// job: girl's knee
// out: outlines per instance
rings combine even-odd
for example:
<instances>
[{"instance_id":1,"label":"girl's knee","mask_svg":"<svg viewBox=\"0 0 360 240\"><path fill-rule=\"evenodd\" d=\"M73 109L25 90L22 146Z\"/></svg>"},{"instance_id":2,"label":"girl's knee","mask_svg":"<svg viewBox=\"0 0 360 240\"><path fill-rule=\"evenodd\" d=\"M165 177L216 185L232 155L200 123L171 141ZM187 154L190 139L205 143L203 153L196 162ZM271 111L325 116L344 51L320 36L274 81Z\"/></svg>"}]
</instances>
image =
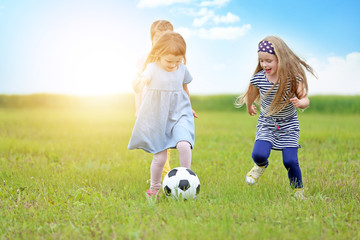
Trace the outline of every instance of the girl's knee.
<instances>
[{"instance_id":1,"label":"girl's knee","mask_svg":"<svg viewBox=\"0 0 360 240\"><path fill-rule=\"evenodd\" d=\"M263 152L261 152L253 151L252 156L252 157L254 161L257 165L262 166L267 164L269 155Z\"/></svg>"},{"instance_id":2,"label":"girl's knee","mask_svg":"<svg viewBox=\"0 0 360 240\"><path fill-rule=\"evenodd\" d=\"M182 167L190 168L191 166L191 146L189 142L183 141L179 141L177 145L177 149L179 153L179 157L180 163Z\"/></svg>"},{"instance_id":3,"label":"girl's knee","mask_svg":"<svg viewBox=\"0 0 360 240\"><path fill-rule=\"evenodd\" d=\"M252 157L255 163L259 166L263 166L268 164L268 158L269 158L272 146L272 145L270 142L262 140L256 140L254 146L252 154Z\"/></svg>"},{"instance_id":4,"label":"girl's knee","mask_svg":"<svg viewBox=\"0 0 360 240\"><path fill-rule=\"evenodd\" d=\"M179 150L184 150L191 149L191 144L189 142L185 141L181 141L177 143L176 148Z\"/></svg>"}]
</instances>

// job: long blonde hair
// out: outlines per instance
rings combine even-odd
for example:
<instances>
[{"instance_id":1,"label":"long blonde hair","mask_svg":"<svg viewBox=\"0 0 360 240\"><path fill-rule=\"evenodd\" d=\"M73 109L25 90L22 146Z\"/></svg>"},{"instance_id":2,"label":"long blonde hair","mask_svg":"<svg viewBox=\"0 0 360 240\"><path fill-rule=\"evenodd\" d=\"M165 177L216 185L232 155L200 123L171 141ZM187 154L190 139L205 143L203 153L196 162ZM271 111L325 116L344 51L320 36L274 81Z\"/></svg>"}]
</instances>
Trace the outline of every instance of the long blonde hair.
<instances>
[{"instance_id":1,"label":"long blonde hair","mask_svg":"<svg viewBox=\"0 0 360 240\"><path fill-rule=\"evenodd\" d=\"M171 54L175 56L183 56L183 61L185 65L186 63L186 56L185 58L186 50L186 45L185 41L181 35L179 33L168 31L161 35L161 36L158 41L154 44L147 58L143 67L143 72L149 63L158 61L161 57L166 55Z\"/></svg>"},{"instance_id":2,"label":"long blonde hair","mask_svg":"<svg viewBox=\"0 0 360 240\"><path fill-rule=\"evenodd\" d=\"M304 91L301 95L307 94L308 88L307 78L305 73L304 68L309 72L316 77L313 69L303 60L298 57L287 45L282 39L276 36L268 36L259 42L259 44L263 41L267 41L271 43L274 49L275 54L278 60L277 73L277 79L273 87L269 90L268 95L278 84L278 89L270 106L269 113L266 115L271 115L277 113L281 111L289 104L290 100L294 95L299 98L297 91L299 83L298 80L300 78L303 85ZM236 105L240 107L246 100L246 96L249 90L245 94L239 97L236 101ZM262 70L262 68L258 60L258 64L255 70L253 76L257 73ZM256 99L257 103L260 97L258 92ZM249 89L251 86L250 82Z\"/></svg>"}]
</instances>

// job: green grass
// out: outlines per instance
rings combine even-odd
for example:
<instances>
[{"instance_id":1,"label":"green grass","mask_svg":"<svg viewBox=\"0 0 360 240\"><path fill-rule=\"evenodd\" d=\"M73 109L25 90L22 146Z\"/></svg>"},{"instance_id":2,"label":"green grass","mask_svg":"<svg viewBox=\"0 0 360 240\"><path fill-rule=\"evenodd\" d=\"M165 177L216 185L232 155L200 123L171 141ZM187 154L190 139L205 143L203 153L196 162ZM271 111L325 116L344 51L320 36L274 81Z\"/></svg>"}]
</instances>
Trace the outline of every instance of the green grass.
<instances>
[{"instance_id":1,"label":"green grass","mask_svg":"<svg viewBox=\"0 0 360 240\"><path fill-rule=\"evenodd\" d=\"M126 109L128 111L133 111L134 99L133 94L114 95L110 96L92 97L81 97L65 95L43 94L33 94L29 95L0 95L0 108L40 108L71 108L76 109L80 107L83 108L104 107L109 108L109 107ZM305 111L310 113L345 114L360 114L360 95L348 96L326 95L317 95L315 96L310 96L311 103L309 108ZM199 95L191 96L192 104L197 111L221 111L244 112L247 110L244 107L239 109L234 107L235 100L239 95L227 94L221 95Z\"/></svg>"},{"instance_id":2,"label":"green grass","mask_svg":"<svg viewBox=\"0 0 360 240\"><path fill-rule=\"evenodd\" d=\"M196 141L193 153L192 169L198 174L201 182L201 192L196 200L183 202L167 199L162 195L159 202L148 201L145 197L145 192L148 187L149 171L152 155L139 150L131 151L126 149L134 122L133 112L127 108L0 108L0 239L208 239L360 239L360 233L360 164L360 145L359 114L334 115L309 112L299 113L301 131L299 157L302 170L307 200L299 201L292 198L286 171L283 166L280 152L271 152L270 165L257 185L250 187L245 184L245 175L252 166L251 153L253 145L257 118L251 117L243 112L199 110L196 122ZM172 151L171 167L179 166L176 151Z\"/></svg>"}]
</instances>

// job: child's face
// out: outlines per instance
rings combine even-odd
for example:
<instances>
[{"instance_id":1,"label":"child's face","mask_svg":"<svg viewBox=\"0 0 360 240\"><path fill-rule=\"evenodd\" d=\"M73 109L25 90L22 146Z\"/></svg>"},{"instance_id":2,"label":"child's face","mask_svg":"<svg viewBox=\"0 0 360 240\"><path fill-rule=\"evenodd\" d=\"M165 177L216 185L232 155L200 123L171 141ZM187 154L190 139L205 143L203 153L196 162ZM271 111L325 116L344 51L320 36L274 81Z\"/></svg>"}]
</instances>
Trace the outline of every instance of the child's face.
<instances>
[{"instance_id":1,"label":"child's face","mask_svg":"<svg viewBox=\"0 0 360 240\"><path fill-rule=\"evenodd\" d=\"M277 75L278 60L276 56L276 55L264 52L258 52L258 57L260 65L266 73L266 76L269 77L276 77Z\"/></svg>"},{"instance_id":2,"label":"child's face","mask_svg":"<svg viewBox=\"0 0 360 240\"><path fill-rule=\"evenodd\" d=\"M160 57L158 62L159 66L164 70L170 72L176 71L177 70L179 65L183 60L183 56L177 56L170 54Z\"/></svg>"}]
</instances>

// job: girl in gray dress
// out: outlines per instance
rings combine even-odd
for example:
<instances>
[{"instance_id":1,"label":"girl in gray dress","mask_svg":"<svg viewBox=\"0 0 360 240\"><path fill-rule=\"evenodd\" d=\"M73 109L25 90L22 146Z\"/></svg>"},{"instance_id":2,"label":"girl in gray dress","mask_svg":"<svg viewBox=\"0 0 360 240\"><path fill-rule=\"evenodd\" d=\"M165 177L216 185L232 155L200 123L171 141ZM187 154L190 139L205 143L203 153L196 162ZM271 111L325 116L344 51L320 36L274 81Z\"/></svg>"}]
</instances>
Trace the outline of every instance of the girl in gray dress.
<instances>
[{"instance_id":1,"label":"girl in gray dress","mask_svg":"<svg viewBox=\"0 0 360 240\"><path fill-rule=\"evenodd\" d=\"M194 145L194 116L187 90L187 84L191 82L192 78L185 64L186 44L184 40L180 34L173 32L165 32L153 46L148 56L144 66L143 73L133 83L134 92L141 92L145 85L147 89L144 96L128 147L130 149L141 149L154 154L152 163L150 169L151 175L150 188L147 192L147 196L153 196L158 194L161 184L161 175L167 156L167 149L172 148L176 148L179 152L180 165L187 168L191 168L191 150Z\"/></svg>"}]
</instances>

